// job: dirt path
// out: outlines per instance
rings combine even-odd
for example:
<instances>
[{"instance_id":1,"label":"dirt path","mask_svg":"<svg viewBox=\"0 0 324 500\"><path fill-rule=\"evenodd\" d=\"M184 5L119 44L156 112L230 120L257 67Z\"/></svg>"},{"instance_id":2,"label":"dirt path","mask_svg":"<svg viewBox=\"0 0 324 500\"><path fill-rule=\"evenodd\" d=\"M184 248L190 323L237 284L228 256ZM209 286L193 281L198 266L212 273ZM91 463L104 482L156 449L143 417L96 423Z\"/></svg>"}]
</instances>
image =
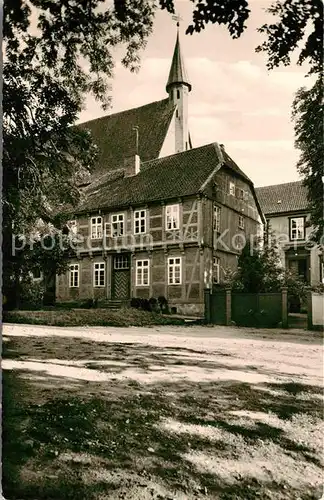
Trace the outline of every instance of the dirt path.
<instances>
[{"instance_id":1,"label":"dirt path","mask_svg":"<svg viewBox=\"0 0 324 500\"><path fill-rule=\"evenodd\" d=\"M123 498L127 500L208 498L213 499L317 499L323 475L322 451L323 435L323 353L320 335L309 332L197 327L111 328L61 328L26 325L4 325L3 336L5 351L2 366L6 374L19 374L20 382L26 384L23 398L29 413L22 439L32 441L36 453L20 466L20 486L11 486L9 498L23 498L24 488L33 482L35 499L40 500L47 498L40 470L46 470L52 481L48 489L62 491L62 473L65 487L77 492L76 483L81 489L77 496L66 497L98 500Z\"/></svg>"}]
</instances>

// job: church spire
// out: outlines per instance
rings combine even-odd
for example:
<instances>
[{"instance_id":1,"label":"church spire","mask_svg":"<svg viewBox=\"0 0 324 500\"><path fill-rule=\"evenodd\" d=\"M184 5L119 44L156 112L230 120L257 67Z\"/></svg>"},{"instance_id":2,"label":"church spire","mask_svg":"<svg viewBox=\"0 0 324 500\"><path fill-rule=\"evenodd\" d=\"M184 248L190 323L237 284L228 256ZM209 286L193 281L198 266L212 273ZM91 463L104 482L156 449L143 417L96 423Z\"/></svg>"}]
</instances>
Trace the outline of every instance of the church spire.
<instances>
[{"instance_id":1,"label":"church spire","mask_svg":"<svg viewBox=\"0 0 324 500\"><path fill-rule=\"evenodd\" d=\"M184 63L181 52L179 37L179 21L177 24L178 28L177 33L177 37L173 57L168 79L166 87L167 92L169 92L170 88L176 85L181 84L186 85L191 92L191 85L188 78L185 68Z\"/></svg>"},{"instance_id":2,"label":"church spire","mask_svg":"<svg viewBox=\"0 0 324 500\"><path fill-rule=\"evenodd\" d=\"M173 16L173 20L177 20L177 37L172 61L166 88L169 95L170 102L175 106L174 127L175 153L182 152L190 148L191 142L189 137L188 122L188 94L191 90L191 86L185 68L180 48L179 33L179 16Z\"/></svg>"}]
</instances>

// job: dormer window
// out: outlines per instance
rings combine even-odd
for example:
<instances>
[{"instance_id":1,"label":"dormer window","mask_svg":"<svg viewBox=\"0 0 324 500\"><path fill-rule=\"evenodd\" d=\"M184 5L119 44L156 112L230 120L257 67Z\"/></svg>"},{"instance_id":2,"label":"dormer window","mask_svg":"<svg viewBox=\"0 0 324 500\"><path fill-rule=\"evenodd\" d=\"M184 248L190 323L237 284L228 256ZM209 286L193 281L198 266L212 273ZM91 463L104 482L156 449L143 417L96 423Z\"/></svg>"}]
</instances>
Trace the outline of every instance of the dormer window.
<instances>
[{"instance_id":1,"label":"dormer window","mask_svg":"<svg viewBox=\"0 0 324 500\"><path fill-rule=\"evenodd\" d=\"M91 239L101 239L102 237L102 229L103 223L101 215L96 217L92 217L91 220Z\"/></svg>"}]
</instances>

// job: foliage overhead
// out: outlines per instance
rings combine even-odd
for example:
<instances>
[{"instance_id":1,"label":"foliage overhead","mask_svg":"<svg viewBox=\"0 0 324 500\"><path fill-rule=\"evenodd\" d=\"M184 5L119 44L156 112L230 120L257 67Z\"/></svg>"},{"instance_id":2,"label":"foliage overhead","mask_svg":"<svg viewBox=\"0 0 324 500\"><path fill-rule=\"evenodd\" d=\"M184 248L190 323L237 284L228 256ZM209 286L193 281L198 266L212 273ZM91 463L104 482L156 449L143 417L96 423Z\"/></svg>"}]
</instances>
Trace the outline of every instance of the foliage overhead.
<instances>
[{"instance_id":1,"label":"foliage overhead","mask_svg":"<svg viewBox=\"0 0 324 500\"><path fill-rule=\"evenodd\" d=\"M293 105L293 118L295 122L295 145L301 152L297 167L298 171L304 177L304 183L307 188L308 198L311 215L310 221L313 229L311 237L316 242L323 245L324 224L323 217L324 213L323 198L323 185L322 178L324 174L323 162L324 154L324 150L323 139L324 135L323 118L323 80L321 75L317 80L314 86L310 89L302 88L297 92Z\"/></svg>"}]
</instances>

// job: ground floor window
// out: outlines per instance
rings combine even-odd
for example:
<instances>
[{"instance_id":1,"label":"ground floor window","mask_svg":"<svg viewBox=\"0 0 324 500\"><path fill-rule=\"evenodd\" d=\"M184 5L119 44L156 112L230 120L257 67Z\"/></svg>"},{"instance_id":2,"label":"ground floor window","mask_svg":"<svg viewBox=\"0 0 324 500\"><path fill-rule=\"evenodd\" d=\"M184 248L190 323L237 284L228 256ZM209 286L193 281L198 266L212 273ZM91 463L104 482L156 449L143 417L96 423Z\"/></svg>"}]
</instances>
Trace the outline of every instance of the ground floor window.
<instances>
[{"instance_id":1,"label":"ground floor window","mask_svg":"<svg viewBox=\"0 0 324 500\"><path fill-rule=\"evenodd\" d=\"M94 263L94 287L101 287L105 286L105 264L104 262L100 262L98 263Z\"/></svg>"},{"instance_id":2,"label":"ground floor window","mask_svg":"<svg viewBox=\"0 0 324 500\"><path fill-rule=\"evenodd\" d=\"M170 257L168 260L168 284L171 285L177 284L181 284L182 277L181 268L181 257Z\"/></svg>"},{"instance_id":3,"label":"ground floor window","mask_svg":"<svg viewBox=\"0 0 324 500\"><path fill-rule=\"evenodd\" d=\"M149 260L141 260L136 262L136 286L148 286L149 284Z\"/></svg>"},{"instance_id":4,"label":"ground floor window","mask_svg":"<svg viewBox=\"0 0 324 500\"><path fill-rule=\"evenodd\" d=\"M69 267L69 286L74 288L75 287L79 287L79 264L71 264Z\"/></svg>"}]
</instances>

